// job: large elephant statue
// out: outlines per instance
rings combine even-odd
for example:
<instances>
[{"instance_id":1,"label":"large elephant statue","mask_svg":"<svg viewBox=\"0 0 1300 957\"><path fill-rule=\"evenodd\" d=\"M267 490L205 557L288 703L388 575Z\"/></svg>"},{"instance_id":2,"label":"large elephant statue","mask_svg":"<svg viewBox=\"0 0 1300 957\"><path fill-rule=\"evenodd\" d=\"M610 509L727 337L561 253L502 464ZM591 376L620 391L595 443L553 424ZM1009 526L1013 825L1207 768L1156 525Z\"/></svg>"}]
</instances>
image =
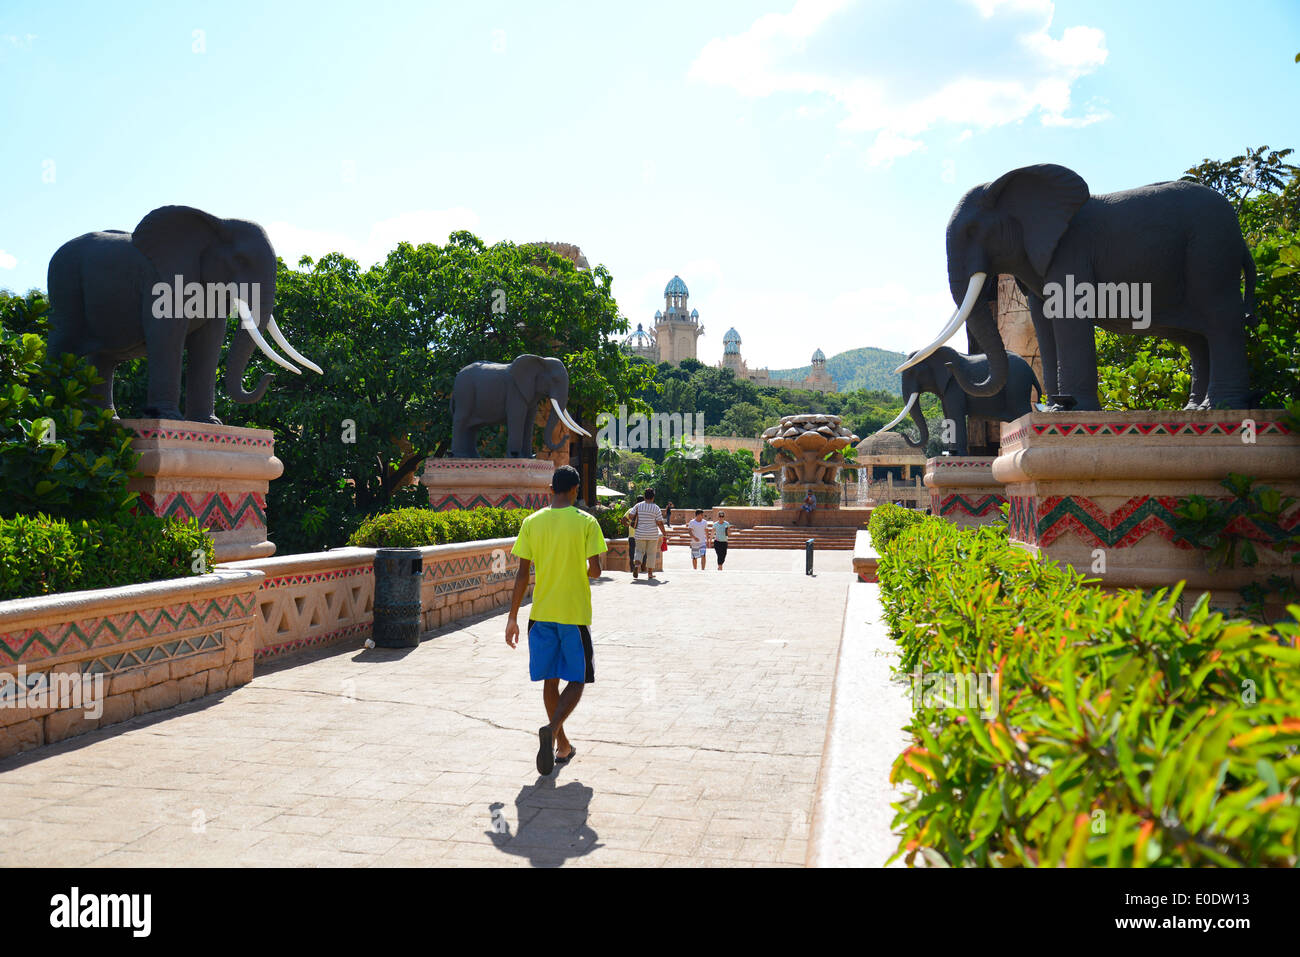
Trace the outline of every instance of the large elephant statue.
<instances>
[{"instance_id":1,"label":"large elephant statue","mask_svg":"<svg viewBox=\"0 0 1300 957\"><path fill-rule=\"evenodd\" d=\"M578 434L590 437L566 412L569 378L564 364L558 359L525 354L508 364L479 361L465 366L456 374L451 401L453 435L452 457L477 458L477 433L483 427L505 423L507 427L507 455L511 458L533 458L533 429L538 403L545 398L550 399L551 413L544 430L546 436L552 435L557 421Z\"/></svg>"},{"instance_id":2,"label":"large elephant statue","mask_svg":"<svg viewBox=\"0 0 1300 957\"><path fill-rule=\"evenodd\" d=\"M1187 181L1164 182L1094 197L1080 175L1060 165L1042 164L1017 169L967 192L954 210L946 231L948 280L957 311L935 341L912 355L897 371L924 360L966 323L973 342L989 357L989 376L974 381L958 366L955 373L963 389L974 395L994 395L1005 383L1009 364L995 318L997 274L1011 274L1027 298L1043 362L1047 393L1070 397L1078 410L1099 410L1094 325L1117 333L1161 336L1186 346L1192 363L1191 407L1247 407L1250 399L1245 341L1246 327L1253 324L1255 266L1230 203L1213 190Z\"/></svg>"},{"instance_id":3,"label":"large elephant statue","mask_svg":"<svg viewBox=\"0 0 1300 957\"><path fill-rule=\"evenodd\" d=\"M164 206L147 214L132 233L115 230L87 233L62 245L49 263L50 330L48 348L51 356L70 352L88 358L103 379L94 396L104 407L113 409L113 374L118 363L147 355L147 406L138 413L148 418L183 419L221 424L214 414L216 371L229 317L238 313L241 327L232 342L226 362L224 389L238 403L258 402L273 377L266 372L252 391L244 389L243 376L255 345L276 364L297 374L300 370L273 350L262 334L265 329L290 358L319 374L321 369L297 352L280 332L272 314L275 293L276 257L263 227L249 221L219 218L189 206ZM188 358L184 416L179 407L183 352Z\"/></svg>"},{"instance_id":4,"label":"large elephant statue","mask_svg":"<svg viewBox=\"0 0 1300 957\"><path fill-rule=\"evenodd\" d=\"M910 446L924 448L929 442L929 430L918 400L922 392L940 396L943 418L954 423L954 441L947 446L949 451L958 456L968 455L967 416L976 416L1009 423L1033 410L1032 399L1034 390L1042 397L1043 389L1029 363L1018 354L1007 352L1008 372L1004 387L992 396L973 396L965 392L957 382L955 369L969 380L984 379L989 375L989 362L985 355L965 355L943 345L918 363L901 372L902 395L908 398L903 409L896 418L878 431L883 432L892 429L910 413L919 430L919 441L914 440L906 433L900 433Z\"/></svg>"}]
</instances>

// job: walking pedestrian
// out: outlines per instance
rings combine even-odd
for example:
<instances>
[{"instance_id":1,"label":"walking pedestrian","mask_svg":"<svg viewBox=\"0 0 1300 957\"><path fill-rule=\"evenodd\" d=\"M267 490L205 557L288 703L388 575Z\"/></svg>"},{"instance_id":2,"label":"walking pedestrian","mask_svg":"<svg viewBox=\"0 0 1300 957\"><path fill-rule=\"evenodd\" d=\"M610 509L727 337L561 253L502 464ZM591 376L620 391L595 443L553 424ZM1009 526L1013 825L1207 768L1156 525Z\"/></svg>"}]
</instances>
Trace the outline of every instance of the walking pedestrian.
<instances>
[{"instance_id":1,"label":"walking pedestrian","mask_svg":"<svg viewBox=\"0 0 1300 957\"><path fill-rule=\"evenodd\" d=\"M579 701L586 685L594 681L593 648L590 631L592 617L590 579L601 576L599 555L607 550L597 519L573 506L580 485L580 474L570 466L562 466L553 472L551 505L528 516L522 524L511 552L520 560L505 631L505 642L513 649L519 641L518 613L530 581L530 570L535 564L536 576L528 624L530 680L543 682L543 702L549 721L538 730L539 742L536 764L538 774L549 775L557 763L566 764L577 753L565 733L564 725ZM561 680L567 682L562 692L558 687Z\"/></svg>"},{"instance_id":2,"label":"walking pedestrian","mask_svg":"<svg viewBox=\"0 0 1300 957\"><path fill-rule=\"evenodd\" d=\"M635 527L634 523L628 523L626 516L624 518L625 524L628 524L628 553L629 571L633 573L635 578L636 569L635 548ZM634 506L644 501L644 493L640 493L637 497Z\"/></svg>"},{"instance_id":3,"label":"walking pedestrian","mask_svg":"<svg viewBox=\"0 0 1300 957\"><path fill-rule=\"evenodd\" d=\"M703 509L697 509L693 520L688 523L688 528L691 538L691 553L692 567L697 568L696 562L699 561L699 569L704 570L707 566L707 551L709 543L709 523L705 520Z\"/></svg>"},{"instance_id":4,"label":"walking pedestrian","mask_svg":"<svg viewBox=\"0 0 1300 957\"><path fill-rule=\"evenodd\" d=\"M654 502L655 494L654 489L648 487L645 491L643 501L635 505L626 512L624 517L631 522L634 530L634 561L632 572L634 581L639 577L637 567L639 563L647 573L648 580L654 581L653 568L657 558L655 554L659 547L661 537L666 538L667 533L661 509Z\"/></svg>"},{"instance_id":5,"label":"walking pedestrian","mask_svg":"<svg viewBox=\"0 0 1300 957\"><path fill-rule=\"evenodd\" d=\"M722 570L726 559L728 544L728 533L732 525L726 520L724 511L718 511L717 519L713 524L713 546L716 554L718 570Z\"/></svg>"},{"instance_id":6,"label":"walking pedestrian","mask_svg":"<svg viewBox=\"0 0 1300 957\"><path fill-rule=\"evenodd\" d=\"M672 515L674 508L674 502L669 501L664 512L664 522L667 527L671 527L672 522L671 521Z\"/></svg>"}]
</instances>

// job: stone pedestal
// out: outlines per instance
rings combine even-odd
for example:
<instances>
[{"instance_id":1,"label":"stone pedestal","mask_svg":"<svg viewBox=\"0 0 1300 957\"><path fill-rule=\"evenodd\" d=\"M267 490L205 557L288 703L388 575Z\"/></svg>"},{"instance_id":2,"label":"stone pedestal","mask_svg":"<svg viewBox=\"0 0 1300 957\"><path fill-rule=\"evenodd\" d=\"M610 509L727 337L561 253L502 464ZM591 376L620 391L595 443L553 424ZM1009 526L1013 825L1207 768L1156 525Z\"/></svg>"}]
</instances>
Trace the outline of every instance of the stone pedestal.
<instances>
[{"instance_id":1,"label":"stone pedestal","mask_svg":"<svg viewBox=\"0 0 1300 957\"><path fill-rule=\"evenodd\" d=\"M420 481L427 489L431 508L437 511L489 507L514 508L542 508L551 502L550 484L556 463L542 459L522 459L431 458L426 460Z\"/></svg>"},{"instance_id":2,"label":"stone pedestal","mask_svg":"<svg viewBox=\"0 0 1300 957\"><path fill-rule=\"evenodd\" d=\"M979 526L993 523L1001 519L1000 507L1007 501L1003 485L994 478L992 468L995 458L991 456L941 456L927 459L924 483L932 492L934 513L961 527Z\"/></svg>"},{"instance_id":3,"label":"stone pedestal","mask_svg":"<svg viewBox=\"0 0 1300 957\"><path fill-rule=\"evenodd\" d=\"M126 419L121 424L137 434L131 445L141 455L137 468L140 476L131 480L129 488L140 493L140 503L161 517L197 518L213 537L217 562L270 557L275 553L275 545L267 539L266 496L270 481L282 475L283 465L274 454L274 435L271 431L176 420Z\"/></svg>"},{"instance_id":4,"label":"stone pedestal","mask_svg":"<svg viewBox=\"0 0 1300 957\"><path fill-rule=\"evenodd\" d=\"M1288 496L1300 498L1300 436L1287 431L1280 410L1217 411L1195 412L1126 412L1032 413L1002 427L1001 453L992 466L993 476L1008 488L1011 539L1030 551L1043 553L1113 587L1159 588L1185 579L1189 596L1208 589L1219 597L1275 574L1297 575L1288 558L1258 544L1259 565L1209 570L1204 552L1173 540L1174 509L1191 494L1228 501L1232 495L1219 483L1231 472L1250 476ZM1293 530L1300 524L1300 504L1283 514L1282 529ZM1268 530L1243 526L1242 531L1268 539Z\"/></svg>"},{"instance_id":5,"label":"stone pedestal","mask_svg":"<svg viewBox=\"0 0 1300 957\"><path fill-rule=\"evenodd\" d=\"M780 507L785 510L792 511L800 509L809 490L813 491L817 501L816 510L837 509L841 506L841 487L837 484L789 482L782 485L781 492Z\"/></svg>"}]
</instances>

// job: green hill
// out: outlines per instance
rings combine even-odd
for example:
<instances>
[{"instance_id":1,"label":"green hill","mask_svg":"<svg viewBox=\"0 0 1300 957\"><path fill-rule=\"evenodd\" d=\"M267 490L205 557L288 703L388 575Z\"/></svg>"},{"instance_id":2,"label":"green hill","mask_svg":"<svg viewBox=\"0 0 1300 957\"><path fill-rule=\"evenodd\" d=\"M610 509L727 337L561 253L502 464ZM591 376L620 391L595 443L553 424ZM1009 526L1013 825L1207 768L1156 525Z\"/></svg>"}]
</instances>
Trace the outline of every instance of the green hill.
<instances>
[{"instance_id":1,"label":"green hill","mask_svg":"<svg viewBox=\"0 0 1300 957\"><path fill-rule=\"evenodd\" d=\"M870 347L862 347L837 354L827 359L827 370L840 391L850 391L861 388L887 391L896 394L900 393L899 376L892 371L906 358L906 354ZM770 371L771 378L802 379L811 373L811 364L796 368Z\"/></svg>"}]
</instances>

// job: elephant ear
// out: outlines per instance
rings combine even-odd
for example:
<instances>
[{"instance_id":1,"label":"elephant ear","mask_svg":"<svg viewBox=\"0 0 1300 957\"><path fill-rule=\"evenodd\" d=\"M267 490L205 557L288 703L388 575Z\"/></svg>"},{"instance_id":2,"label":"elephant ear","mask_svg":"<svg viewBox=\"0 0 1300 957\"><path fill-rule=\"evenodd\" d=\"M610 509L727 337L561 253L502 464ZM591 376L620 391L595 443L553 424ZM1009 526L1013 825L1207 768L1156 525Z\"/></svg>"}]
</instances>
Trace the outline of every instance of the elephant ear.
<instances>
[{"instance_id":1,"label":"elephant ear","mask_svg":"<svg viewBox=\"0 0 1300 957\"><path fill-rule=\"evenodd\" d=\"M1091 197L1085 180L1073 171L1057 164L1039 164L1010 171L992 183L986 190L982 202L986 207L1006 214L1019 222L1024 238L1024 246L1031 264L1040 277L1045 275L1056 247L1078 209Z\"/></svg>"},{"instance_id":2,"label":"elephant ear","mask_svg":"<svg viewBox=\"0 0 1300 957\"><path fill-rule=\"evenodd\" d=\"M538 394L538 379L544 370L544 363L542 357L530 354L518 356L510 365L510 376L523 396L536 398Z\"/></svg>"},{"instance_id":3,"label":"elephant ear","mask_svg":"<svg viewBox=\"0 0 1300 957\"><path fill-rule=\"evenodd\" d=\"M153 210L140 221L132 235L132 243L157 267L161 280L170 281L175 274L185 277L186 281L199 281L199 265L203 250L213 242L228 237L220 219L202 211L188 206L165 206Z\"/></svg>"}]
</instances>

